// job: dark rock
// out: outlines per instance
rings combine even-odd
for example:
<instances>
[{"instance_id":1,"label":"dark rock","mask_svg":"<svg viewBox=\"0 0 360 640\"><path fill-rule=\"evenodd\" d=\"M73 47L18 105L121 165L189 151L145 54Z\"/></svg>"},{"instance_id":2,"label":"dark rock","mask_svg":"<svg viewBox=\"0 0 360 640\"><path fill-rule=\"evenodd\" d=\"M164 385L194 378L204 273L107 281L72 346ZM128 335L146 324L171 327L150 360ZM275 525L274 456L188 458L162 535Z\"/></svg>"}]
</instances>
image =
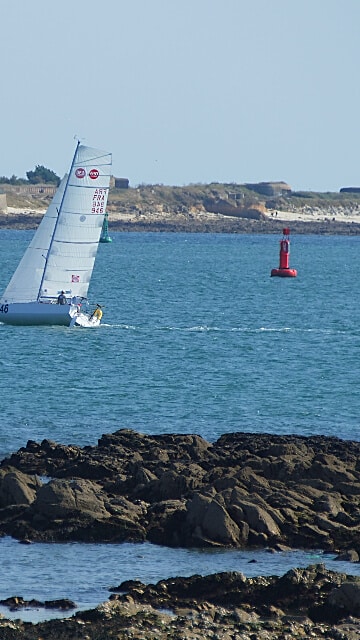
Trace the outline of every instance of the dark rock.
<instances>
[{"instance_id":1,"label":"dark rock","mask_svg":"<svg viewBox=\"0 0 360 640\"><path fill-rule=\"evenodd\" d=\"M30 600L25 600L21 597L17 596L13 596L3 600L0 600L0 604L8 608L12 611L16 611L25 608L33 608L40 609L38 608L53 609L65 611L76 609L77 604L68 599L64 599L52 600L42 602L34 599Z\"/></svg>"},{"instance_id":2,"label":"dark rock","mask_svg":"<svg viewBox=\"0 0 360 640\"><path fill-rule=\"evenodd\" d=\"M29 505L34 501L37 491L41 485L40 480L35 476L26 475L17 469L16 468L4 468L0 469L0 509L10 506L19 505Z\"/></svg>"},{"instance_id":3,"label":"dark rock","mask_svg":"<svg viewBox=\"0 0 360 640\"><path fill-rule=\"evenodd\" d=\"M355 563L359 562L359 553L354 549L349 549L340 554L337 555L334 559L334 560L339 561L344 561L355 562Z\"/></svg>"},{"instance_id":4,"label":"dark rock","mask_svg":"<svg viewBox=\"0 0 360 640\"><path fill-rule=\"evenodd\" d=\"M214 639L240 638L256 640L279 640L287 638L326 638L330 640L360 640L360 578L325 570L324 565L313 565L303 569L293 569L280 578L273 576L250 578L236 572L227 572L203 576L177 577L146 585L139 581L126 581L111 589L112 594L109 601L92 610L80 611L71 617L34 624L0 619L0 637L4 640L37 640L42 637L51 640L77 640L81 637L90 640L141 638L156 638L160 640L193 638ZM20 598L11 598L5 603L15 609L25 606L49 606L69 608L74 604L65 600L45 603L34 601L25 602Z\"/></svg>"},{"instance_id":5,"label":"dark rock","mask_svg":"<svg viewBox=\"0 0 360 640\"><path fill-rule=\"evenodd\" d=\"M326 603L331 607L334 607L337 611L338 619L344 618L350 615L356 617L360 617L360 584L357 582L343 582L330 593Z\"/></svg>"},{"instance_id":6,"label":"dark rock","mask_svg":"<svg viewBox=\"0 0 360 640\"><path fill-rule=\"evenodd\" d=\"M61 445L46 439L39 443L32 441L0 464L0 533L30 540L144 540L175 546L276 546L318 548L336 552L352 548L358 550L360 528L360 443L325 437L277 436L264 433L227 433L212 444L195 435L171 434L152 436L125 429L101 436L96 446L77 447ZM42 486L39 475L52 479Z\"/></svg>"}]
</instances>

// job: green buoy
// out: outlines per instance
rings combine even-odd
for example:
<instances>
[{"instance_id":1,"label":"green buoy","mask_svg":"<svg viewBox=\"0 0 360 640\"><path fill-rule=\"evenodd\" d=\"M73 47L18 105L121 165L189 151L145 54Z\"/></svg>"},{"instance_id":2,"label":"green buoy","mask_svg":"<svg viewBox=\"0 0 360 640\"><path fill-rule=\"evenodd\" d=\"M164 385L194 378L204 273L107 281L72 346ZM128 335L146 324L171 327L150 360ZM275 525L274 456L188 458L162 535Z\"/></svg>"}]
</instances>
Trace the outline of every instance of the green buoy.
<instances>
[{"instance_id":1,"label":"green buoy","mask_svg":"<svg viewBox=\"0 0 360 640\"><path fill-rule=\"evenodd\" d=\"M108 229L108 213L105 213L100 239L101 244L102 243L107 243L112 242L112 238L109 236Z\"/></svg>"}]
</instances>

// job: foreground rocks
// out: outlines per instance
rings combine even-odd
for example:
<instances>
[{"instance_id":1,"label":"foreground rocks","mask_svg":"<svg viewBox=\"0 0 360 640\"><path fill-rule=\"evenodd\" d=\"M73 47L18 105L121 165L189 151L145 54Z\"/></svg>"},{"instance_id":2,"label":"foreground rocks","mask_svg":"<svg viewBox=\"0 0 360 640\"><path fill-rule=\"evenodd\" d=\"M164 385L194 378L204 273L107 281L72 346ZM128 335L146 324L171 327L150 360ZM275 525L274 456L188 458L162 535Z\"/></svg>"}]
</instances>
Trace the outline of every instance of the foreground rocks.
<instances>
[{"instance_id":1,"label":"foreground rocks","mask_svg":"<svg viewBox=\"0 0 360 640\"><path fill-rule=\"evenodd\" d=\"M22 541L148 541L174 546L244 547L282 549L288 547L319 548L338 552L339 558L358 563L360 551L360 444L333 438L236 433L223 435L213 444L195 435L175 435L149 436L126 429L102 436L96 446L78 447L45 440L40 443L32 441L0 463L0 535L10 535ZM316 638L360 640L360 578L329 571L321 564L302 569L293 569L282 577L247 578L237 572L163 580L155 585L132 581L109 587L110 600L93 610L78 612L73 616L36 624L0 619L0 640L76 640L134 639L159 640L292 640L296 638ZM61 607L70 613L75 604L70 601L38 603L25 602L17 593L2 604L18 611L24 606Z\"/></svg>"},{"instance_id":2,"label":"foreground rocks","mask_svg":"<svg viewBox=\"0 0 360 640\"><path fill-rule=\"evenodd\" d=\"M236 572L216 574L204 577L176 578L149 585L134 581L124 583L111 590L115 592L110 600L93 610L79 612L71 618L44 622L35 625L18 621L0 620L0 637L5 640L73 640L81 638L89 640L125 639L160 640L292 640L296 638L324 638L336 640L358 640L360 636L360 579L329 571L322 565L314 565L304 569L293 569L282 577L267 577L247 578Z\"/></svg>"},{"instance_id":3,"label":"foreground rocks","mask_svg":"<svg viewBox=\"0 0 360 640\"><path fill-rule=\"evenodd\" d=\"M101 436L96 447L67 446L47 440L29 443L0 464L0 535L10 535L20 540L104 542L144 541L171 546L194 547L311 548L346 553L348 558L356 561L360 554L360 443L325 437L280 436L242 433L225 434L212 444L196 435L174 435L150 436L127 430Z\"/></svg>"}]
</instances>

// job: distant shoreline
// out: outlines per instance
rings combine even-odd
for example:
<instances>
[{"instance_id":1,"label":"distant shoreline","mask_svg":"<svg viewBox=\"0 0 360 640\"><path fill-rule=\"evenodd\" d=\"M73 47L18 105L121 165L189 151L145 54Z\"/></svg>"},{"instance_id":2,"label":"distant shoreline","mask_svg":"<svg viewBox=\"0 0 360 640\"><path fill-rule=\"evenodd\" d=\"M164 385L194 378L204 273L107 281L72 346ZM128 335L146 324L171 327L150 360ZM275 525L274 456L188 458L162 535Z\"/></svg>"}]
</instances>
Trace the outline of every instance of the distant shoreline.
<instances>
[{"instance_id":1,"label":"distant shoreline","mask_svg":"<svg viewBox=\"0 0 360 640\"><path fill-rule=\"evenodd\" d=\"M269 217L264 220L258 220L214 214L203 214L189 217L178 215L167 216L149 215L133 219L112 212L109 217L109 232L160 232L183 233L220 233L243 234L282 234L283 227L290 227L292 234L321 235L360 235L360 216L358 217L359 223L355 218L348 219L343 216L330 218L323 217L316 220L292 213L288 214L279 211L277 217ZM42 219L44 211L13 211L5 214L0 214L0 229L27 230L36 229Z\"/></svg>"},{"instance_id":2,"label":"distant shoreline","mask_svg":"<svg viewBox=\"0 0 360 640\"><path fill-rule=\"evenodd\" d=\"M281 234L284 227L290 227L292 234L341 235L360 235L360 193L356 191L333 193L292 192L289 186L282 182L256 185L244 185L213 183L205 185L199 184L183 186L141 185L135 188L110 188L107 206L109 232L172 232L195 233ZM51 201L51 195L46 193L24 194L11 191L6 193L6 207L0 215L0 228L17 229L36 229Z\"/></svg>"}]
</instances>

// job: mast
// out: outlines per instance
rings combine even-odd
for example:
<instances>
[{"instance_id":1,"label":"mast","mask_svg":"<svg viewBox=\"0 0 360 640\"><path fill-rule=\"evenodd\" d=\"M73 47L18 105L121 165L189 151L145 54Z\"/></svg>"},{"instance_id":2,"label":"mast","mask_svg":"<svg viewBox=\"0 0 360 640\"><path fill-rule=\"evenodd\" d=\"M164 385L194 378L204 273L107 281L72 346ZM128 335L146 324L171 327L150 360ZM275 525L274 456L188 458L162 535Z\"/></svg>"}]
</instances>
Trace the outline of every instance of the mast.
<instances>
[{"instance_id":1,"label":"mast","mask_svg":"<svg viewBox=\"0 0 360 640\"><path fill-rule=\"evenodd\" d=\"M63 204L63 203L68 185L74 165L76 156L80 143L78 139L76 148L73 157L69 172L67 178L64 190L62 195L61 202L59 206L57 219L54 227L51 239L48 250L46 255L45 262L37 296L37 301L39 301L40 295L42 288L45 275L46 268L48 263L48 259L51 249L53 242L54 237L58 224L59 218Z\"/></svg>"}]
</instances>

